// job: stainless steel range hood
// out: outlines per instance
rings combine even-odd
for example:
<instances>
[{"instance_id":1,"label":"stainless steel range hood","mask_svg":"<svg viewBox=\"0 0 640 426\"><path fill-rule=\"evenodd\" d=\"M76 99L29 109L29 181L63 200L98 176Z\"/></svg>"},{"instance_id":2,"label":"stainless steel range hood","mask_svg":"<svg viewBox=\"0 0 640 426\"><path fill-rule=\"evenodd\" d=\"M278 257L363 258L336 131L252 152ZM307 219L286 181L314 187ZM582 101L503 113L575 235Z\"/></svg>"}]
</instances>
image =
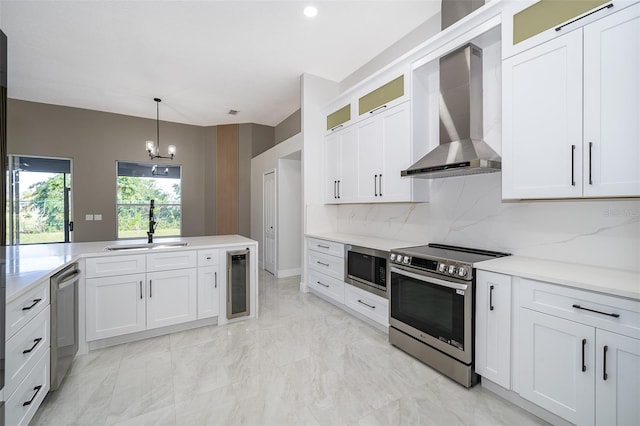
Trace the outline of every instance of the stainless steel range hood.
<instances>
[{"instance_id":1,"label":"stainless steel range hood","mask_svg":"<svg viewBox=\"0 0 640 426\"><path fill-rule=\"evenodd\" d=\"M440 61L440 145L431 151L406 170L402 171L400 175L429 179L501 171L501 157L483 140L482 117L482 50L471 43L439 59ZM483 3L475 2L462 2L458 0L444 0L442 6L443 28L460 19L463 16L452 17L458 13L469 13ZM461 11L459 6L464 3L469 6Z\"/></svg>"}]
</instances>

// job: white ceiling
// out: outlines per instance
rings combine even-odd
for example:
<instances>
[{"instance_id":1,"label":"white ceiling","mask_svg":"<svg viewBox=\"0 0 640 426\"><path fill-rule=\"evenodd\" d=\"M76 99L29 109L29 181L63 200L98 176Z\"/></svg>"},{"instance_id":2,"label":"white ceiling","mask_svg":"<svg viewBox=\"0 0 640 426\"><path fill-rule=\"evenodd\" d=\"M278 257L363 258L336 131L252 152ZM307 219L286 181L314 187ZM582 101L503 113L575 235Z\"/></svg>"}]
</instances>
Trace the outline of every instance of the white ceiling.
<instances>
[{"instance_id":1,"label":"white ceiling","mask_svg":"<svg viewBox=\"0 0 640 426\"><path fill-rule=\"evenodd\" d=\"M274 126L300 107L299 92L299 76L305 72L339 82L440 10L440 0L386 1L133 1L47 1L1 0L0 5L0 26L8 36L9 97L19 99L104 111L155 119L156 109L153 97L161 97L160 118L164 120L199 125L252 122ZM312 2L320 11L313 20L304 16L303 8ZM238 116L227 115L229 109L239 110Z\"/></svg>"}]
</instances>

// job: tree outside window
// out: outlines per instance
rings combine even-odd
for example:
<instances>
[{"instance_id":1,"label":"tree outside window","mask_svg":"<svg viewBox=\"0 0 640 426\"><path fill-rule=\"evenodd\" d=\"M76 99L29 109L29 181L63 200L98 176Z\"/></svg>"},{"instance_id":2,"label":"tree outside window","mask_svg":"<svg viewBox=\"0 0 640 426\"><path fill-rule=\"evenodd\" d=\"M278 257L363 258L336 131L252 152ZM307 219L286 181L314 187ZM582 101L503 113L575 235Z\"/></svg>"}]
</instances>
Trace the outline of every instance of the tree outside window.
<instances>
[{"instance_id":1,"label":"tree outside window","mask_svg":"<svg viewBox=\"0 0 640 426\"><path fill-rule=\"evenodd\" d=\"M150 199L155 201L154 217L157 223L155 236L181 236L181 166L161 165L153 163L142 163L118 162L117 193L117 220L118 238L144 238L149 228L149 215Z\"/></svg>"}]
</instances>

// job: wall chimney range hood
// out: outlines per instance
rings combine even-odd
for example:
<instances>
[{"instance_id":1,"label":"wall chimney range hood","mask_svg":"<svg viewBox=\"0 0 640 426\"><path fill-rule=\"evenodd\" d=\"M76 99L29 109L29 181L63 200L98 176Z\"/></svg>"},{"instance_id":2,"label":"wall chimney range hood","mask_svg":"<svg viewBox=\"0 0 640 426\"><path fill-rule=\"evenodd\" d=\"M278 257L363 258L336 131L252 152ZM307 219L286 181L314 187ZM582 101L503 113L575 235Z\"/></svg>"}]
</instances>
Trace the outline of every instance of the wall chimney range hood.
<instances>
[{"instance_id":1,"label":"wall chimney range hood","mask_svg":"<svg viewBox=\"0 0 640 426\"><path fill-rule=\"evenodd\" d=\"M400 175L429 179L501 171L501 157L483 140L482 115L482 50L473 44L469 44L440 58L440 144L406 170L402 171ZM443 0L442 7L442 23L443 29L457 21L480 6L484 3L475 1Z\"/></svg>"}]
</instances>

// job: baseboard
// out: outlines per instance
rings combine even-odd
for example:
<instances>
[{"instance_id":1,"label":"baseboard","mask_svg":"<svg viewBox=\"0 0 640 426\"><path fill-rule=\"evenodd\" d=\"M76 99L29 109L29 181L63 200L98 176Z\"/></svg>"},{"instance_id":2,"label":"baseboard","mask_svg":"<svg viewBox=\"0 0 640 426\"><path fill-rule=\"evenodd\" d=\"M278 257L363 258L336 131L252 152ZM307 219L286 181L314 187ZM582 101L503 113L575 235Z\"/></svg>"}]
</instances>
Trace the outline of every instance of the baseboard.
<instances>
[{"instance_id":1,"label":"baseboard","mask_svg":"<svg viewBox=\"0 0 640 426\"><path fill-rule=\"evenodd\" d=\"M516 393L510 390L508 390L493 382L483 377L481 380L481 387L491 392L519 407L544 420L556 426L571 426L571 423L552 413L526 400Z\"/></svg>"},{"instance_id":2,"label":"baseboard","mask_svg":"<svg viewBox=\"0 0 640 426\"><path fill-rule=\"evenodd\" d=\"M284 278L294 276L301 275L301 268L293 268L295 269L278 270L277 273L277 278Z\"/></svg>"}]
</instances>

